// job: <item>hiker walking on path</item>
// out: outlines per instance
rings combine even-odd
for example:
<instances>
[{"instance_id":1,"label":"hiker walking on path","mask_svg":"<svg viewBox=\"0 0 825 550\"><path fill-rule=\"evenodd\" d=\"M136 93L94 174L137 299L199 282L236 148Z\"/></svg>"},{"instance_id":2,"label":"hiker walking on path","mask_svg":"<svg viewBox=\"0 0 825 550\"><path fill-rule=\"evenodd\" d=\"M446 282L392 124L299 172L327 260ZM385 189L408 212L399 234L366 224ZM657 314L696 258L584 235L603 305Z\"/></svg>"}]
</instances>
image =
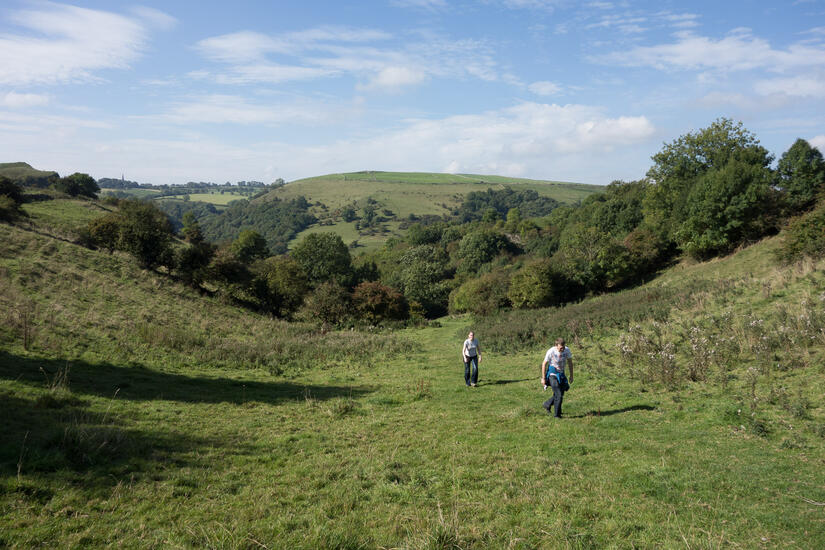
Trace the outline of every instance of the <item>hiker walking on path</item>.
<instances>
[{"instance_id":1,"label":"hiker walking on path","mask_svg":"<svg viewBox=\"0 0 825 550\"><path fill-rule=\"evenodd\" d=\"M557 419L562 417L562 405L563 395L573 381L573 366L572 353L569 348L565 346L564 338L557 338L555 346L551 347L546 353L542 366L541 381L546 391L548 384L552 388L553 396L542 404L548 414L551 414L551 407L554 407L554 415ZM569 383L564 369L569 364Z\"/></svg>"},{"instance_id":2,"label":"hiker walking on path","mask_svg":"<svg viewBox=\"0 0 825 550\"><path fill-rule=\"evenodd\" d=\"M465 369L464 374L466 386L475 387L478 381L478 368L481 361L481 350L478 341L474 336L474 332L470 331L467 338L464 342L462 348L462 357ZM472 373L471 371L472 364Z\"/></svg>"}]
</instances>

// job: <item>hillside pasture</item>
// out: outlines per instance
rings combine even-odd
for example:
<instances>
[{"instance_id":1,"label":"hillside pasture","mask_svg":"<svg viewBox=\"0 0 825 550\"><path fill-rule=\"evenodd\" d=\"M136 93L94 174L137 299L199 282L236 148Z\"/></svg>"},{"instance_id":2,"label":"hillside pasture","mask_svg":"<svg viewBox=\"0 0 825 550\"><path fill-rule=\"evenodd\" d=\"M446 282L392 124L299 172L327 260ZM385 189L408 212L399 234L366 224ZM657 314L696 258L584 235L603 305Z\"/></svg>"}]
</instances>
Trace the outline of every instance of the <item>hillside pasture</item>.
<instances>
[{"instance_id":1,"label":"hillside pasture","mask_svg":"<svg viewBox=\"0 0 825 550\"><path fill-rule=\"evenodd\" d=\"M484 191L489 188L500 190L506 186L515 189L533 189L541 195L550 197L564 203L573 203L601 190L600 186L488 176L417 173L361 172L345 174L335 174L294 181L269 193L259 200L265 200L269 197L292 198L302 195L311 203L319 201L332 210L353 204L371 197L383 208L389 209L400 219L411 215L443 215L459 205L467 193L474 191Z\"/></svg>"}]
</instances>

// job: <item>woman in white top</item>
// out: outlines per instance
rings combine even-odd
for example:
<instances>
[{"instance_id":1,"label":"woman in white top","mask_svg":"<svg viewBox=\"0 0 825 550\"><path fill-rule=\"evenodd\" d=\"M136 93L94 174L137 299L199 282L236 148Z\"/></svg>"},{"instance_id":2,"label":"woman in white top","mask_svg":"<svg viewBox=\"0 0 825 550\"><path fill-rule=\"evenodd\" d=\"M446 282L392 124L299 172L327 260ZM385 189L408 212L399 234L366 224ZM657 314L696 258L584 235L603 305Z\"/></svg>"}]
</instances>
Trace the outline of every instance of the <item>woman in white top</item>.
<instances>
[{"instance_id":1,"label":"woman in white top","mask_svg":"<svg viewBox=\"0 0 825 550\"><path fill-rule=\"evenodd\" d=\"M474 336L474 332L470 331L467 338L464 342L462 348L462 357L465 368L465 385L472 387L476 387L478 380L478 367L481 360L481 351L478 341ZM471 370L471 364L472 366L472 373Z\"/></svg>"}]
</instances>

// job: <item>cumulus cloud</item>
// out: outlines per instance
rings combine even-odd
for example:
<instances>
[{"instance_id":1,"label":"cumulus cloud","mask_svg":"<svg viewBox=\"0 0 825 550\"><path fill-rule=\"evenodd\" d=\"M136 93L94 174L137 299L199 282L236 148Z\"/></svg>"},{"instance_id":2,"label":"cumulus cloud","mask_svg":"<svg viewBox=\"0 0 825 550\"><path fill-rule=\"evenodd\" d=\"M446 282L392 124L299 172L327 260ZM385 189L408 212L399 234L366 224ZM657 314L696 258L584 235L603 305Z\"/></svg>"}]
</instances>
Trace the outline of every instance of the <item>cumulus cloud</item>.
<instances>
[{"instance_id":1,"label":"cumulus cloud","mask_svg":"<svg viewBox=\"0 0 825 550\"><path fill-rule=\"evenodd\" d=\"M42 3L37 8L15 11L9 15L10 22L34 32L37 36L7 33L0 34L0 84L17 85L42 84L54 84L68 81L93 79L93 72L102 69L125 68L139 55L146 43L146 31L140 23L120 15L108 12L52 3Z\"/></svg>"},{"instance_id":2,"label":"cumulus cloud","mask_svg":"<svg viewBox=\"0 0 825 550\"><path fill-rule=\"evenodd\" d=\"M47 105L50 101L50 97L45 94L21 93L9 92L4 95L0 95L0 106L14 109L32 107Z\"/></svg>"},{"instance_id":3,"label":"cumulus cloud","mask_svg":"<svg viewBox=\"0 0 825 550\"><path fill-rule=\"evenodd\" d=\"M825 135L818 135L808 140L809 144L814 147L818 148L821 152L825 153Z\"/></svg>"}]
</instances>

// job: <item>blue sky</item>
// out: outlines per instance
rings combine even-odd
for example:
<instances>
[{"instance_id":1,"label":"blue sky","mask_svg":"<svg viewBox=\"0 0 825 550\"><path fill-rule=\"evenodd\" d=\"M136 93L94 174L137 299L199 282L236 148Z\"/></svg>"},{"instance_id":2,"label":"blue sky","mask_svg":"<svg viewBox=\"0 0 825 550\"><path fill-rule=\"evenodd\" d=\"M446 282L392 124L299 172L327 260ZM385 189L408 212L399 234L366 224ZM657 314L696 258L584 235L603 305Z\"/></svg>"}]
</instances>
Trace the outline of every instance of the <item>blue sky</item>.
<instances>
[{"instance_id":1,"label":"blue sky","mask_svg":"<svg viewBox=\"0 0 825 550\"><path fill-rule=\"evenodd\" d=\"M25 161L39 168L156 183L293 179L334 172L384 170L495 174L598 184L642 178L661 145L724 116L740 120L778 157L800 136L825 151L825 0L674 2L531 0L420 0L263 2L91 1L71 3L7 0L0 7L0 162Z\"/></svg>"}]
</instances>

